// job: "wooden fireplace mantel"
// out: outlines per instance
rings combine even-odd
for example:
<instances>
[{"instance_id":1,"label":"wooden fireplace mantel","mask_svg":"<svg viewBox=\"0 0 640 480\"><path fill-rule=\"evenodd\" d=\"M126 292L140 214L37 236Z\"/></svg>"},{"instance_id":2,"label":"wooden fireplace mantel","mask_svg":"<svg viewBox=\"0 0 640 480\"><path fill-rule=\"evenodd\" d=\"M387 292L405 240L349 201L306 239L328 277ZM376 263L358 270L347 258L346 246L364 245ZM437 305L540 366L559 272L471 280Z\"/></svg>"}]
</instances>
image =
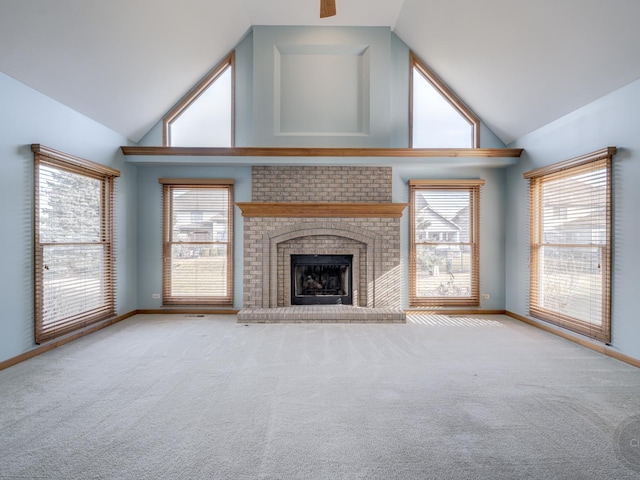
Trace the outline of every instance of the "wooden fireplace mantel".
<instances>
[{"instance_id":1,"label":"wooden fireplace mantel","mask_svg":"<svg viewBox=\"0 0 640 480\"><path fill-rule=\"evenodd\" d=\"M128 156L169 156L254 157L391 157L413 157L418 158L441 157L460 157L483 158L501 157L506 158L519 158L524 150L520 148L369 148L365 147L355 148L289 147L232 147L228 148L208 147L176 147L154 146L122 146L121 151Z\"/></svg>"},{"instance_id":2,"label":"wooden fireplace mantel","mask_svg":"<svg viewBox=\"0 0 640 480\"><path fill-rule=\"evenodd\" d=\"M340 218L400 218L408 203L323 203L289 202L237 202L236 204L241 210L243 217L264 217L329 218L333 217Z\"/></svg>"}]
</instances>

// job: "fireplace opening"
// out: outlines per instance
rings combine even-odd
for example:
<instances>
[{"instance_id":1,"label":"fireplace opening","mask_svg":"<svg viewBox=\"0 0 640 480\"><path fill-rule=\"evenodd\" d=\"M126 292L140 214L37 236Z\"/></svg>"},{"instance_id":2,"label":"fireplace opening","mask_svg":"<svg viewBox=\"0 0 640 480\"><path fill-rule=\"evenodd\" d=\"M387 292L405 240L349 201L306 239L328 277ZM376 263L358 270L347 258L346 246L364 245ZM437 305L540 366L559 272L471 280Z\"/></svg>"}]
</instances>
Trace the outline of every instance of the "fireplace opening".
<instances>
[{"instance_id":1,"label":"fireplace opening","mask_svg":"<svg viewBox=\"0 0 640 480\"><path fill-rule=\"evenodd\" d=\"M291 305L338 304L352 305L352 255L291 255Z\"/></svg>"}]
</instances>

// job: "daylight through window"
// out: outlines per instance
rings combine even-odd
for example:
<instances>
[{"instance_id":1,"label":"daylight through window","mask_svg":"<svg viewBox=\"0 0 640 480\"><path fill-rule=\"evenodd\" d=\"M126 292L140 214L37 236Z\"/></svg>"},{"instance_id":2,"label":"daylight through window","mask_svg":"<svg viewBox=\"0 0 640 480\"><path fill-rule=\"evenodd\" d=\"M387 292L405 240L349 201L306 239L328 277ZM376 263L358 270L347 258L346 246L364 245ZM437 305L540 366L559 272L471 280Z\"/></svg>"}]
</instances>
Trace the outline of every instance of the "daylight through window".
<instances>
[{"instance_id":1,"label":"daylight through window","mask_svg":"<svg viewBox=\"0 0 640 480\"><path fill-rule=\"evenodd\" d=\"M411 306L430 305L434 306L479 305L479 214L480 186L484 184L483 180L454 181L440 180L411 180L410 185L411 227L410 302Z\"/></svg>"},{"instance_id":2,"label":"daylight through window","mask_svg":"<svg viewBox=\"0 0 640 480\"><path fill-rule=\"evenodd\" d=\"M219 64L197 85L186 96L163 120L163 138L165 146L182 147L230 147L234 145L234 56L233 52Z\"/></svg>"},{"instance_id":3,"label":"daylight through window","mask_svg":"<svg viewBox=\"0 0 640 480\"><path fill-rule=\"evenodd\" d=\"M35 331L36 343L41 343L115 315L114 297L113 218L114 177L119 176L119 171L34 144L35 170Z\"/></svg>"},{"instance_id":4,"label":"daylight through window","mask_svg":"<svg viewBox=\"0 0 640 480\"><path fill-rule=\"evenodd\" d=\"M480 123L477 118L435 74L421 61L411 54L411 92L410 147L415 148L472 148L479 147L479 131Z\"/></svg>"},{"instance_id":5,"label":"daylight through window","mask_svg":"<svg viewBox=\"0 0 640 480\"><path fill-rule=\"evenodd\" d=\"M163 189L163 228L164 232L163 293L163 304L204 304L231 305L233 301L233 269L232 265L233 251L233 180L203 179L160 179Z\"/></svg>"},{"instance_id":6,"label":"daylight through window","mask_svg":"<svg viewBox=\"0 0 640 480\"><path fill-rule=\"evenodd\" d=\"M530 179L531 251L530 306L531 315L606 342L610 341L611 213L611 159L615 149L607 149L586 156L526 173L524 177Z\"/></svg>"}]
</instances>

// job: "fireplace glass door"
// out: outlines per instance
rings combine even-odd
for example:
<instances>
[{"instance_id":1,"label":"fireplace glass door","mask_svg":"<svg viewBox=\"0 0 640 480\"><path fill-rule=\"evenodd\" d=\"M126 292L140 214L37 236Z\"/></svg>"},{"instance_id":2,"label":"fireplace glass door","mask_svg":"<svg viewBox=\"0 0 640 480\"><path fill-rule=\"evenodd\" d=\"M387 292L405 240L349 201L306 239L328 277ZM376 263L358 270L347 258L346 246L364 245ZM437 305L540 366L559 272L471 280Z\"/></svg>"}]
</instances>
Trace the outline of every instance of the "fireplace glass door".
<instances>
[{"instance_id":1,"label":"fireplace glass door","mask_svg":"<svg viewBox=\"0 0 640 480\"><path fill-rule=\"evenodd\" d=\"M291 255L291 305L338 304L352 305L352 255Z\"/></svg>"}]
</instances>

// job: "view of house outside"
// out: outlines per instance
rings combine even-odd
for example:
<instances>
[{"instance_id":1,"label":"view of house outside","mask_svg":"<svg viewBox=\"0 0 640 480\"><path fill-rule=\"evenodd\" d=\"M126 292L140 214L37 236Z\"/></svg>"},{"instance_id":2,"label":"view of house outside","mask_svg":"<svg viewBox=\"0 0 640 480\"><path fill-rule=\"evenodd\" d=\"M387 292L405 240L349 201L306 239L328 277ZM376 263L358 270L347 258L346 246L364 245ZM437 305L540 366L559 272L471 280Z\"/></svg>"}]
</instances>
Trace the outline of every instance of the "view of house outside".
<instances>
[{"instance_id":1,"label":"view of house outside","mask_svg":"<svg viewBox=\"0 0 640 480\"><path fill-rule=\"evenodd\" d=\"M415 221L416 265L416 296L421 297L467 297L471 295L472 254L470 242L471 235L470 228L470 191L461 189L436 189L432 190L419 190L415 192L416 217Z\"/></svg>"},{"instance_id":2,"label":"view of house outside","mask_svg":"<svg viewBox=\"0 0 640 480\"><path fill-rule=\"evenodd\" d=\"M171 270L170 295L174 297L226 297L228 293L228 258L229 196L227 188L173 188L172 193L172 209Z\"/></svg>"}]
</instances>

